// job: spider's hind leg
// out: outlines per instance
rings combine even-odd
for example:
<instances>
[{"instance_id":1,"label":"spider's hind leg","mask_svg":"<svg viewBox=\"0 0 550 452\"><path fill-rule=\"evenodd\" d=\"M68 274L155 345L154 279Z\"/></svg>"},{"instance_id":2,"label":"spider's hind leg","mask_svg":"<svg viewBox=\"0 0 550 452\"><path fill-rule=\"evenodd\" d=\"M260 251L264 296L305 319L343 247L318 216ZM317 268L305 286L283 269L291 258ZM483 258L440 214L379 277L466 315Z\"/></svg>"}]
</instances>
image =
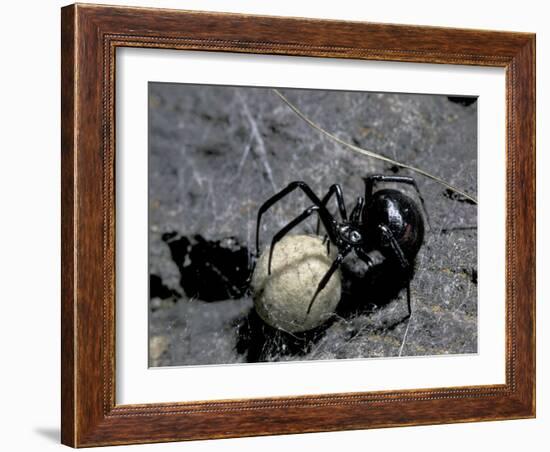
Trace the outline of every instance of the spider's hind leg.
<instances>
[{"instance_id":1,"label":"spider's hind leg","mask_svg":"<svg viewBox=\"0 0 550 452\"><path fill-rule=\"evenodd\" d=\"M387 245L387 249L391 254L394 259L399 265L402 271L406 273L407 281L406 292L408 313L407 317L412 316L410 283L412 266L390 229L385 225L379 225L379 229L383 242Z\"/></svg>"},{"instance_id":2,"label":"spider's hind leg","mask_svg":"<svg viewBox=\"0 0 550 452\"><path fill-rule=\"evenodd\" d=\"M411 301L410 281L410 277L407 281L406 293L407 299L407 303L408 313L407 317L411 317L412 314Z\"/></svg>"}]
</instances>

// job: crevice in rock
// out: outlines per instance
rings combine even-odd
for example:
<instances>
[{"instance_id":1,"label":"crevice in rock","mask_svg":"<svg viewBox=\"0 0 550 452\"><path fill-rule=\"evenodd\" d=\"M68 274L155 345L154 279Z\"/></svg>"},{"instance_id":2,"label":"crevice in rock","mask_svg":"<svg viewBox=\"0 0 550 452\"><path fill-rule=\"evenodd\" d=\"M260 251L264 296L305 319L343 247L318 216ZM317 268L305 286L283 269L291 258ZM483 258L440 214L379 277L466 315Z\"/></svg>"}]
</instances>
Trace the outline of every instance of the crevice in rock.
<instances>
[{"instance_id":1,"label":"crevice in rock","mask_svg":"<svg viewBox=\"0 0 550 452\"><path fill-rule=\"evenodd\" d=\"M207 240L200 235L191 236L182 236L175 232L163 233L162 240L168 245L173 260L177 266L181 275L180 283L187 297L199 299L203 301L219 301L229 299L238 299L245 295L248 290L252 257L246 246L242 246L235 237L229 237L218 240Z\"/></svg>"}]
</instances>

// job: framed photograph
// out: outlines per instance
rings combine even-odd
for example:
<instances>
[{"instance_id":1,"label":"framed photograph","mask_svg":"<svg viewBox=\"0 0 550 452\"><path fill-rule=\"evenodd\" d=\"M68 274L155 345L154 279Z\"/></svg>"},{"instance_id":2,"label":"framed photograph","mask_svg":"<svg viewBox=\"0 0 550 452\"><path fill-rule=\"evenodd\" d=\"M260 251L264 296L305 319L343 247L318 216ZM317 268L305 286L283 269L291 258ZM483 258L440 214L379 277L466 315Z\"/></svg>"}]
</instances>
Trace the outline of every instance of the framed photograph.
<instances>
[{"instance_id":1,"label":"framed photograph","mask_svg":"<svg viewBox=\"0 0 550 452\"><path fill-rule=\"evenodd\" d=\"M523 418L535 417L535 38L534 34L75 4L62 8L62 443L77 447Z\"/></svg>"}]
</instances>

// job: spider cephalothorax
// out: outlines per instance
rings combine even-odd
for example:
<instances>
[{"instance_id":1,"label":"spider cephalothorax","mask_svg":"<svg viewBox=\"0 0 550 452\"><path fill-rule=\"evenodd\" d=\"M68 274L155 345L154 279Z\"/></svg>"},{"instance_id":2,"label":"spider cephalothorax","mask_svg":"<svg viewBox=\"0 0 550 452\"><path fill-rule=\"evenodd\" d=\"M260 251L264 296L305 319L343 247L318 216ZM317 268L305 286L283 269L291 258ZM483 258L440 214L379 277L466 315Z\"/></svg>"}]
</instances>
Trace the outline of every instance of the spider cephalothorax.
<instances>
[{"instance_id":1,"label":"spider cephalothorax","mask_svg":"<svg viewBox=\"0 0 550 452\"><path fill-rule=\"evenodd\" d=\"M313 204L274 235L271 244L268 269L270 274L272 255L276 245L289 231L314 213L318 214L319 222L323 224L326 233L327 247L332 244L338 248L338 254L329 269L320 281L308 307L308 314L316 298L349 253L354 250L356 256L370 266L374 263L370 253L377 252L401 269L404 274L410 275L417 254L423 242L424 234L424 221L418 205L408 196L400 191L393 189L374 190L377 182L401 183L411 185L416 191L424 208L424 201L413 178L401 176L370 175L364 178L365 188L364 196L358 197L352 212L348 217L341 187L337 184L332 185L323 198L319 198L305 182L295 181L266 201L258 210L256 237L256 247L259 254L259 236L261 217L271 206L296 189L301 189ZM336 199L340 219L338 219L329 212L327 205L333 195ZM407 296L408 316L411 313L409 277L407 281Z\"/></svg>"}]
</instances>

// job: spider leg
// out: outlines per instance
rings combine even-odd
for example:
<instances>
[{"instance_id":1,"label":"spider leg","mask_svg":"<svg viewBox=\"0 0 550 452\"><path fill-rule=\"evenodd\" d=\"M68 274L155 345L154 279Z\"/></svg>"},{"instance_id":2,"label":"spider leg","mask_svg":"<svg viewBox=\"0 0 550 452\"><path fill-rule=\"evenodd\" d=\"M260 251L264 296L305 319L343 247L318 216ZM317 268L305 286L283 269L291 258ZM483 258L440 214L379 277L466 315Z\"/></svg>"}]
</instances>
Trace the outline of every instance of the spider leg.
<instances>
[{"instance_id":1,"label":"spider leg","mask_svg":"<svg viewBox=\"0 0 550 452\"><path fill-rule=\"evenodd\" d=\"M263 203L258 212L256 230L256 250L259 255L259 234L262 215L274 204L293 191L297 189L301 189L314 205L319 207L319 214L322 218L325 225L336 223L334 219L320 199L306 183L301 181L296 181L291 183L286 187ZM333 232L327 230L331 239L335 239Z\"/></svg>"},{"instance_id":2,"label":"spider leg","mask_svg":"<svg viewBox=\"0 0 550 452\"><path fill-rule=\"evenodd\" d=\"M319 283L317 288L309 304L306 315L308 315L310 312L314 302L318 295L325 287L329 281L332 276L339 267L345 258L349 253L353 247L347 247L339 252L338 256L336 258L332 263L330 267L323 277Z\"/></svg>"},{"instance_id":3,"label":"spider leg","mask_svg":"<svg viewBox=\"0 0 550 452\"><path fill-rule=\"evenodd\" d=\"M428 212L426 208L424 199L418 187L416 181L412 177L404 176L371 175L364 178L365 184L365 198L369 201L374 189L375 184L378 182L386 182L401 183L411 185L415 190L421 202L423 211L427 222L431 230L431 225L430 218Z\"/></svg>"},{"instance_id":4,"label":"spider leg","mask_svg":"<svg viewBox=\"0 0 550 452\"><path fill-rule=\"evenodd\" d=\"M410 263L403 252L399 244L393 235L390 229L385 225L379 225L379 229L381 233L382 238L386 244L393 254L393 255L399 263L401 267L404 271L409 271L411 267ZM407 299L408 317L410 317L412 313L411 307L410 284L410 278L408 275L407 282Z\"/></svg>"},{"instance_id":5,"label":"spider leg","mask_svg":"<svg viewBox=\"0 0 550 452\"><path fill-rule=\"evenodd\" d=\"M312 206L307 209L301 214L285 226L275 234L272 240L271 247L269 252L268 267L268 275L271 275L272 258L275 246L290 230L306 219L312 214L319 211L320 207L318 206Z\"/></svg>"},{"instance_id":6,"label":"spider leg","mask_svg":"<svg viewBox=\"0 0 550 452\"><path fill-rule=\"evenodd\" d=\"M333 195L335 195L340 215L343 221L347 221L347 214L343 194L340 184L332 184L329 188L325 196L322 198L321 203L326 206ZM320 217L318 217L316 229L316 234L319 235L320 223Z\"/></svg>"},{"instance_id":7,"label":"spider leg","mask_svg":"<svg viewBox=\"0 0 550 452\"><path fill-rule=\"evenodd\" d=\"M360 222L363 214L364 205L364 201L365 201L363 197L357 197L357 202L350 216L350 220L351 222L356 224Z\"/></svg>"},{"instance_id":8,"label":"spider leg","mask_svg":"<svg viewBox=\"0 0 550 452\"><path fill-rule=\"evenodd\" d=\"M328 235L325 234L324 238L323 239L322 244L325 244L326 242L327 250L327 255L330 255L330 241Z\"/></svg>"},{"instance_id":9,"label":"spider leg","mask_svg":"<svg viewBox=\"0 0 550 452\"><path fill-rule=\"evenodd\" d=\"M411 317L412 313L411 304L410 283L410 280L411 279L407 280L407 288L406 286L407 294L407 298L408 316L406 317Z\"/></svg>"}]
</instances>

